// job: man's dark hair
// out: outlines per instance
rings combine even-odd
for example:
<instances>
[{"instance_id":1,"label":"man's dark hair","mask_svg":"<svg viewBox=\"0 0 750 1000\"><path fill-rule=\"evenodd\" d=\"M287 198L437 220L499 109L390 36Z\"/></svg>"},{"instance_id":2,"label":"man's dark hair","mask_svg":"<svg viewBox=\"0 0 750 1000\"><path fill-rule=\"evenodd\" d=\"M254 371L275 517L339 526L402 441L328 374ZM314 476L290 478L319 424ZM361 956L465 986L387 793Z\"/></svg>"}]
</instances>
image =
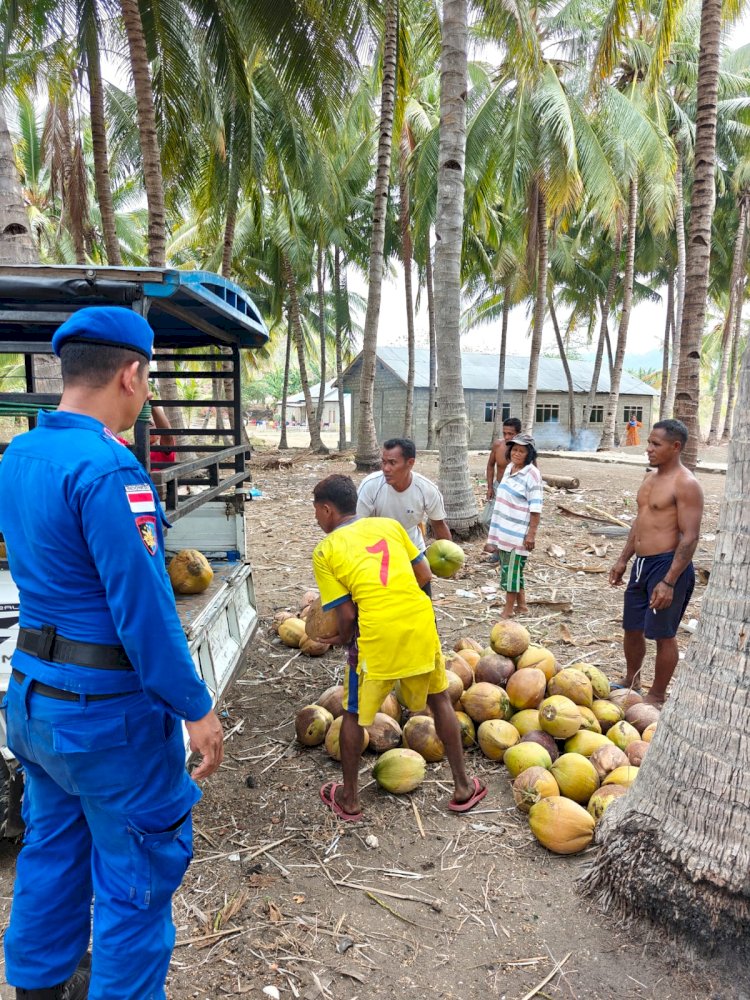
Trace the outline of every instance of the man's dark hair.
<instances>
[{"instance_id":1,"label":"man's dark hair","mask_svg":"<svg viewBox=\"0 0 750 1000\"><path fill-rule=\"evenodd\" d=\"M522 425L520 419L515 417L509 417L503 421L503 427L512 427L516 433L520 433Z\"/></svg>"},{"instance_id":2,"label":"man's dark hair","mask_svg":"<svg viewBox=\"0 0 750 1000\"><path fill-rule=\"evenodd\" d=\"M404 457L407 460L416 458L416 447L413 440L406 438L391 438L384 442L382 446L383 450L388 450L399 447Z\"/></svg>"},{"instance_id":3,"label":"man's dark hair","mask_svg":"<svg viewBox=\"0 0 750 1000\"><path fill-rule=\"evenodd\" d=\"M341 474L332 474L317 483L313 491L314 503L329 503L333 506L342 514L355 514L357 505L357 492L356 487L351 477Z\"/></svg>"},{"instance_id":4,"label":"man's dark hair","mask_svg":"<svg viewBox=\"0 0 750 1000\"><path fill-rule=\"evenodd\" d=\"M537 457L537 451L533 445L520 445L527 449L527 454L522 467L525 467L532 464L536 465ZM510 462L511 458L511 451L514 444L512 441L507 443L506 452L507 461Z\"/></svg>"},{"instance_id":5,"label":"man's dark hair","mask_svg":"<svg viewBox=\"0 0 750 1000\"><path fill-rule=\"evenodd\" d=\"M654 424L652 429L658 429L663 430L668 440L680 442L680 449L683 450L687 443L689 434L687 426L682 421L670 418L658 421Z\"/></svg>"},{"instance_id":6,"label":"man's dark hair","mask_svg":"<svg viewBox=\"0 0 750 1000\"><path fill-rule=\"evenodd\" d=\"M100 389L107 385L120 369L134 361L139 362L139 371L141 375L148 369L149 361L140 353L124 348L88 343L81 341L64 343L60 351L61 372L64 385L85 385L93 389Z\"/></svg>"}]
</instances>

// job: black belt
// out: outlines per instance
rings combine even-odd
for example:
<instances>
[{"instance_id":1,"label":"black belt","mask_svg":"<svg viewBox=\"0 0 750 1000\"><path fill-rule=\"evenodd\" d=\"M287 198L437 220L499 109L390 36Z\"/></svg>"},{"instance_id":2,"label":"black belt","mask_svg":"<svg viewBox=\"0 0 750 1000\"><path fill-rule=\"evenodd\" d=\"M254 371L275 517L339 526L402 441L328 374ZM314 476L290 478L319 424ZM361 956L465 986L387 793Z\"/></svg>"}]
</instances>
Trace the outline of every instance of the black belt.
<instances>
[{"instance_id":1,"label":"black belt","mask_svg":"<svg viewBox=\"0 0 750 1000\"><path fill-rule=\"evenodd\" d=\"M16 644L17 649L43 660L105 670L134 670L123 647L81 642L64 638L57 634L54 626L45 625L40 629L20 627Z\"/></svg>"},{"instance_id":2,"label":"black belt","mask_svg":"<svg viewBox=\"0 0 750 1000\"><path fill-rule=\"evenodd\" d=\"M59 700L79 702L82 697L89 701L99 701L124 696L135 692L122 692L102 694L80 694L53 687L38 681L31 681L30 690L43 696ZM13 680L20 684L26 678L25 674L13 668L11 674Z\"/></svg>"}]
</instances>

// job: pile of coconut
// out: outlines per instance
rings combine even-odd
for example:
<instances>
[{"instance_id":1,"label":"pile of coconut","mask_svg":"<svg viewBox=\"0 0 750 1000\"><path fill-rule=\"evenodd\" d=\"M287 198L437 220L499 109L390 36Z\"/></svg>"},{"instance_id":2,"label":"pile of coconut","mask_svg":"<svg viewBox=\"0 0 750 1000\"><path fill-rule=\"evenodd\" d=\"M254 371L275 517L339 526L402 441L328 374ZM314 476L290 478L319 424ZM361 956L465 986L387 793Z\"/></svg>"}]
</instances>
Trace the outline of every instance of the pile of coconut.
<instances>
[{"instance_id":1,"label":"pile of coconut","mask_svg":"<svg viewBox=\"0 0 750 1000\"><path fill-rule=\"evenodd\" d=\"M605 674L596 665L582 662L560 669L551 650L531 642L528 630L518 623L501 621L492 628L487 648L469 636L457 641L453 650L445 653L449 696L454 707L466 750L478 746L489 760L504 764L511 777L514 802L528 816L531 831L541 844L557 854L574 854L588 846L607 806L631 787L656 729L660 711L629 689L612 690ZM397 681L372 724L364 730L363 747L380 755L372 771L379 786L396 795L413 791L423 780L427 763L443 761L446 749L438 738L430 709L412 713L405 708ZM335 685L296 714L296 737L305 747L324 745L329 755L340 762L339 737L343 713L343 685ZM335 634L335 612L323 612L314 596L302 618L281 620L277 627L283 642L285 626L300 631L291 621L302 622L303 640L322 644Z\"/></svg>"}]
</instances>

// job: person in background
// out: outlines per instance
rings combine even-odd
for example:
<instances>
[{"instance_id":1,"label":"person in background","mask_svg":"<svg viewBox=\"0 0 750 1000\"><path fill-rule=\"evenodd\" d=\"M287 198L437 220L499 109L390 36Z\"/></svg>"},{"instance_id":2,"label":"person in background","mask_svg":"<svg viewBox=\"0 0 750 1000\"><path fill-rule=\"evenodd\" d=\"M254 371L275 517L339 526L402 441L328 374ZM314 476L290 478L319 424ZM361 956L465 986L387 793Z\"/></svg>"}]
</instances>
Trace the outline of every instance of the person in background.
<instances>
[{"instance_id":1,"label":"person in background","mask_svg":"<svg viewBox=\"0 0 750 1000\"><path fill-rule=\"evenodd\" d=\"M543 506L543 483L541 474L535 464L536 452L534 438L526 434L519 434L506 444L508 460L502 481L498 484L488 541L498 548L500 567L500 584L507 596L501 618L512 618L516 612L523 614L527 612L525 591L524 570L529 553L535 548L535 540Z\"/></svg>"},{"instance_id":2,"label":"person in background","mask_svg":"<svg viewBox=\"0 0 750 1000\"><path fill-rule=\"evenodd\" d=\"M116 437L132 426L150 396L147 376L154 334L143 316L121 306L81 308L56 331L51 344L61 363L63 391L58 411L39 414L37 429L13 438L0 465L0 529L7 543L9 567L20 594L20 626L6 700L8 744L23 767L25 838L18 858L9 925L4 937L5 973L19 1000L164 1000L166 977L175 938L171 902L192 857L191 809L202 793L185 769L184 721L192 749L203 757L192 778L205 778L218 769L223 757L223 729L213 709L211 693L196 671L178 615L164 559L164 513L139 461ZM93 950L88 954L93 902Z\"/></svg>"},{"instance_id":3,"label":"person in background","mask_svg":"<svg viewBox=\"0 0 750 1000\"><path fill-rule=\"evenodd\" d=\"M391 518L357 518L357 489L349 476L332 475L317 484L313 491L315 518L326 536L313 551L313 567L323 610L335 610L338 632L329 642L349 645L348 668L345 675L344 714L340 735L343 782L326 782L319 791L324 804L340 819L354 822L362 819L358 788L358 775L364 726L372 725L378 710L398 679L405 704L412 711L432 710L437 734L444 745L454 781L454 793L447 807L454 812L467 812L485 797L488 789L476 778L467 778L459 724L448 695L448 681L431 602L423 591L432 574L426 559L400 524Z\"/></svg>"},{"instance_id":4,"label":"person in background","mask_svg":"<svg viewBox=\"0 0 750 1000\"><path fill-rule=\"evenodd\" d=\"M152 466L156 463L172 463L176 462L175 439L174 434L166 433L151 437L150 461ZM150 424L151 428L157 428L165 432L171 431L171 425L162 407L152 404L151 411L152 415Z\"/></svg>"},{"instance_id":5,"label":"person in background","mask_svg":"<svg viewBox=\"0 0 750 1000\"><path fill-rule=\"evenodd\" d=\"M636 446L640 445L639 429L642 427L642 423L634 416L630 416L626 424L626 446Z\"/></svg>"},{"instance_id":6,"label":"person in background","mask_svg":"<svg viewBox=\"0 0 750 1000\"><path fill-rule=\"evenodd\" d=\"M486 469L486 479L487 483L486 502L494 499L497 484L501 481L508 462L507 451L507 445L513 437L521 432L521 422L518 418L510 417L503 421L502 430L502 436L495 440L492 444ZM488 541L482 551L489 554L489 558L485 561L494 563L498 562L497 547Z\"/></svg>"},{"instance_id":7,"label":"person in background","mask_svg":"<svg viewBox=\"0 0 750 1000\"><path fill-rule=\"evenodd\" d=\"M382 447L381 460L382 469L365 477L358 488L357 513L359 517L391 517L402 525L419 552L423 552L426 546L422 528L424 522L429 521L435 538L451 540L451 532L446 520L446 513L443 498L438 488L433 482L414 470L416 451L414 442L406 438L395 438L385 441ZM423 589L431 597L431 587L428 580Z\"/></svg>"},{"instance_id":8,"label":"person in background","mask_svg":"<svg viewBox=\"0 0 750 1000\"><path fill-rule=\"evenodd\" d=\"M676 633L694 588L695 574L691 560L698 543L703 510L703 491L695 476L682 464L681 456L688 439L688 429L680 420L666 419L654 424L647 442L648 464L656 471L648 473L637 494L638 512L619 558L610 571L609 581L612 586L621 586L630 557L636 557L624 598L623 624L626 673L622 681L612 687L639 688L641 670L646 651L646 638L656 641L654 681L644 700L657 706L664 704L668 685L678 662L679 654Z\"/></svg>"}]
</instances>

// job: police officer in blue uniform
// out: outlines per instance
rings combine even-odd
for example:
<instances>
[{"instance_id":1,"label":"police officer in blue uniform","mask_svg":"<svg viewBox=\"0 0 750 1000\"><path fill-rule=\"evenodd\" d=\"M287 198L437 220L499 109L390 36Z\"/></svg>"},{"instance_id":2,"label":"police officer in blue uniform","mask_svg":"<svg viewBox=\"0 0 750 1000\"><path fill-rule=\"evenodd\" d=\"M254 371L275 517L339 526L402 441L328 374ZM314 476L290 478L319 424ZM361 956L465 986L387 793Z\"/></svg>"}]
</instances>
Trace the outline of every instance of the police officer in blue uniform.
<instances>
[{"instance_id":1,"label":"police officer in blue uniform","mask_svg":"<svg viewBox=\"0 0 750 1000\"><path fill-rule=\"evenodd\" d=\"M4 941L7 979L26 1000L158 1000L165 997L164 986L175 935L171 912L172 899L192 856L191 808L202 794L187 773L180 720L185 720L192 748L203 757L192 777L204 778L220 767L224 739L209 690L197 674L181 627L164 561L164 514L146 471L116 436L133 425L147 398L153 332L142 316L118 306L79 309L54 335L52 347L61 360L63 392L58 411L40 414L37 428L12 440L0 465L0 528L6 541L11 572L20 592L20 631L6 703L9 744L25 770L25 841L18 859L10 922ZM88 957L93 903L93 949Z\"/></svg>"}]
</instances>

